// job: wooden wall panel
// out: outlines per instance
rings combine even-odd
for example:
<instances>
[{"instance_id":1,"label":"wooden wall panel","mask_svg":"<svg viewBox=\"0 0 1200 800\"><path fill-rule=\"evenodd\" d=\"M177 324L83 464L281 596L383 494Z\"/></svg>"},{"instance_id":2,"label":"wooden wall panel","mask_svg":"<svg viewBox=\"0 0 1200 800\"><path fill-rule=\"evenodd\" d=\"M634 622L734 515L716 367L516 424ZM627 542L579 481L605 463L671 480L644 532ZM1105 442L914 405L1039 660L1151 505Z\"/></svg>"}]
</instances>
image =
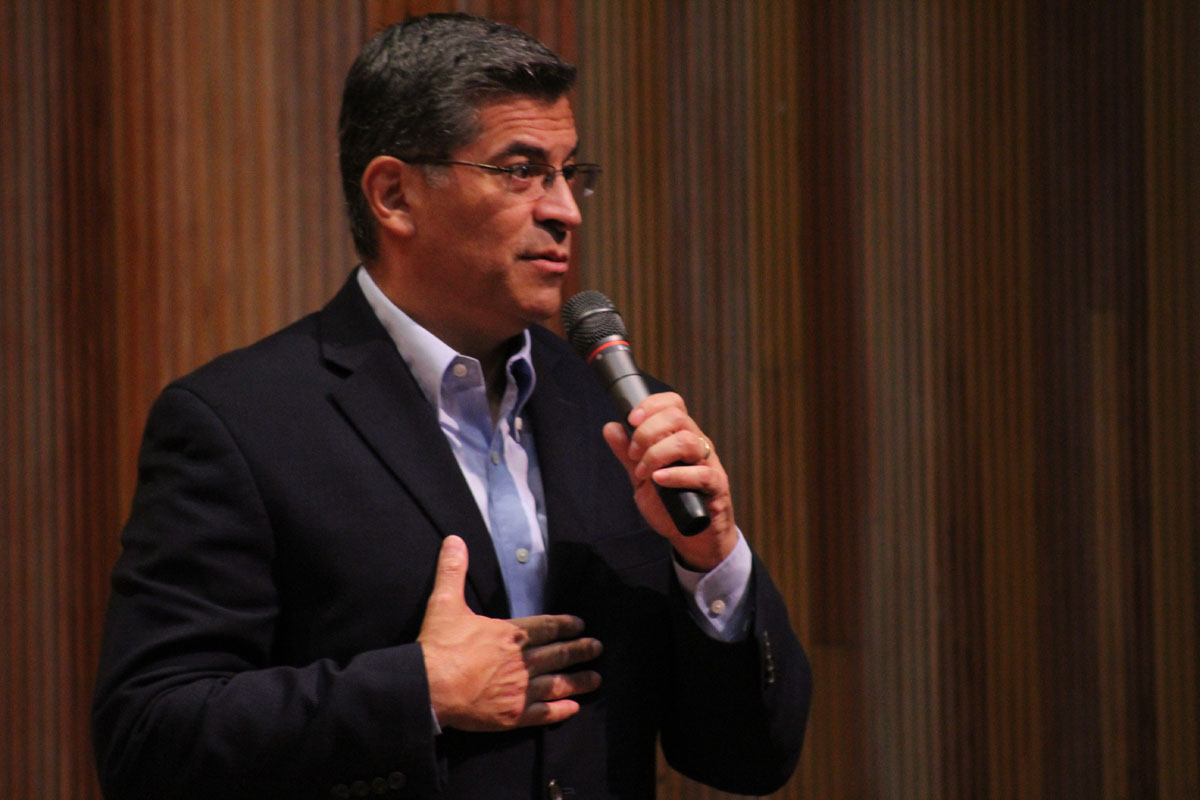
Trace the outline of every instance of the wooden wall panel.
<instances>
[{"instance_id":1,"label":"wooden wall panel","mask_svg":"<svg viewBox=\"0 0 1200 800\"><path fill-rule=\"evenodd\" d=\"M1200 343L1200 198L1194 188L1200 184L1200 164L1195 145L1200 139L1200 83L1193 78L1200 69L1194 44L1200 36L1200 7L1187 3L1155 3L1146 5L1144 21L1146 262L1146 437L1148 525L1135 532L1145 540L1147 563L1139 564L1140 600L1149 606L1152 641L1144 657L1151 659L1152 683L1128 698L1140 739L1154 743L1151 762L1139 764L1142 770L1153 772L1160 797L1182 797L1200 794L1200 489L1200 435L1196 434L1200 411Z\"/></svg>"},{"instance_id":2,"label":"wooden wall panel","mask_svg":"<svg viewBox=\"0 0 1200 800\"><path fill-rule=\"evenodd\" d=\"M1190 797L1200 795L1200 387L1197 376L1200 299L1200 83L1200 11L1193 2L924 2L772 0L349 0L16 2L0 10L0 309L4 328L0 365L0 617L0 796L96 797L86 720L104 597L146 408L167 379L319 306L354 265L336 175L335 122L342 78L361 41L380 26L421 10L468 10L526 27L583 69L576 97L584 154L606 166L601 191L586 208L575 284L608 292L625 314L643 366L678 385L713 436L735 484L739 522L773 570L813 660L818 687L801 769L778 797ZM728 798L662 770L663 798Z\"/></svg>"},{"instance_id":3,"label":"wooden wall panel","mask_svg":"<svg viewBox=\"0 0 1200 800\"><path fill-rule=\"evenodd\" d=\"M730 457L743 524L779 575L816 666L819 686L807 751L798 776L780 796L1189 796L1195 792L1197 620L1193 322L1197 316L1194 195L1196 90L1180 76L1195 75L1196 13L1184 4L906 3L648 3L640 10L596 1L580 3L582 65L581 120L610 170L585 229L584 280L617 296L653 367L685 389L720 441L749 442L753 449ZM667 778L677 796L718 796Z\"/></svg>"},{"instance_id":4,"label":"wooden wall panel","mask_svg":"<svg viewBox=\"0 0 1200 800\"><path fill-rule=\"evenodd\" d=\"M0 319L3 325L0 370L0 588L0 797L87 797L93 793L94 780L86 717L98 648L99 610L106 595L108 541L120 516L114 499L114 324L110 278L112 213L109 192L107 78L103 65L107 46L102 10L66 2L5 4L0 15Z\"/></svg>"},{"instance_id":5,"label":"wooden wall panel","mask_svg":"<svg viewBox=\"0 0 1200 800\"><path fill-rule=\"evenodd\" d=\"M935 350L946 343L933 305L946 289L939 285L945 262L940 245L945 228L927 223L945 213L947 203L939 192L929 190L941 176L931 152L942 152L945 132L935 109L910 103L892 113L880 113L898 98L913 98L921 82L923 64L939 64L933 75L943 75L945 56L931 27L931 16L899 4L863 17L861 98L865 109L861 132L862 262L874 265L863 284L866 350L872 354L868 388L873 456L869 462L870 508L866 524L864 580L869 589L861 654L869 727L863 763L871 796L888 796L880 787L905 786L913 796L940 797L945 755L932 734L945 708L937 689L941 671L934 655L941 640L935 580L937 465L936 442L929 434L930 399L942 384L944 372ZM923 199L928 198L925 214L918 213Z\"/></svg>"},{"instance_id":6,"label":"wooden wall panel","mask_svg":"<svg viewBox=\"0 0 1200 800\"><path fill-rule=\"evenodd\" d=\"M147 407L166 381L235 346L245 344L320 306L356 263L346 228L336 161L336 124L342 79L366 31L359 4L163 0L157 3L115 2L111 3L114 200L118 334L122 498L131 495L137 443Z\"/></svg>"}]
</instances>

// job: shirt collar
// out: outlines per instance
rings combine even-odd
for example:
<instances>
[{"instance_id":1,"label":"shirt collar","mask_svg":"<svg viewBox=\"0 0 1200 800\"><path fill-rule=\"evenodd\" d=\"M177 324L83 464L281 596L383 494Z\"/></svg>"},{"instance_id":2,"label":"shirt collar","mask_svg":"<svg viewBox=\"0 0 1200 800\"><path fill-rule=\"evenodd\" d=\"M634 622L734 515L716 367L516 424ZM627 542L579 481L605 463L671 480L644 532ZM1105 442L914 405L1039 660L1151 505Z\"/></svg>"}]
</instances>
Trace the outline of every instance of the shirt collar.
<instances>
[{"instance_id":1,"label":"shirt collar","mask_svg":"<svg viewBox=\"0 0 1200 800\"><path fill-rule=\"evenodd\" d=\"M478 365L477 359L460 354L414 320L392 302L375 283L363 266L357 272L357 281L367 301L394 343L427 399L436 408L441 408L443 388L455 364L466 362ZM506 364L508 383L502 408L505 416L520 414L534 387L536 378L531 355L531 338L528 330L523 330L519 340L520 344L510 356ZM507 407L509 398L515 389L512 408Z\"/></svg>"}]
</instances>

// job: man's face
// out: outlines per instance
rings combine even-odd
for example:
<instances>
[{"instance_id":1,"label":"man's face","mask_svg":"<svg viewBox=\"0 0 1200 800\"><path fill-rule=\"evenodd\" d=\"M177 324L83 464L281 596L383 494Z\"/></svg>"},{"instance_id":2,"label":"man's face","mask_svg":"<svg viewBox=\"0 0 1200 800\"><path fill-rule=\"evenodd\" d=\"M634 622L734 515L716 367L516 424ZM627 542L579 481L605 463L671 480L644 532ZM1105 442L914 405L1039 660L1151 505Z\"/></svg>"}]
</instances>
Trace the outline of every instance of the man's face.
<instances>
[{"instance_id":1,"label":"man's face","mask_svg":"<svg viewBox=\"0 0 1200 800\"><path fill-rule=\"evenodd\" d=\"M440 167L419 191L420 202L413 207L415 254L421 259L426 296L432 295L438 320L421 320L434 331L445 324L444 336L453 346L495 346L536 322L543 322L558 312L570 253L571 233L581 222L580 211L564 179L559 175L547 191L538 182L526 193L508 192L504 175L468 166ZM450 159L502 166L532 161L560 167L575 160L577 137L572 111L566 98L550 103L524 98L511 98L485 105L478 112L481 133L476 140L450 155Z\"/></svg>"}]
</instances>

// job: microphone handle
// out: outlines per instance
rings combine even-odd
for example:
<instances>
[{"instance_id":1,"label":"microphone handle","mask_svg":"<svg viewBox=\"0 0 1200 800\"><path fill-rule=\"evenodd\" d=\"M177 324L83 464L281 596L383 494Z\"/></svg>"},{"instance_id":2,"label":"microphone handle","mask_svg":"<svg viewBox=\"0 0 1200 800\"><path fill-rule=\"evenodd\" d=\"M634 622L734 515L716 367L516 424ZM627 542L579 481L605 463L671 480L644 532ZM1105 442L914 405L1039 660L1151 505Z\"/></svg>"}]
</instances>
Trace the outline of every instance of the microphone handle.
<instances>
[{"instance_id":1,"label":"microphone handle","mask_svg":"<svg viewBox=\"0 0 1200 800\"><path fill-rule=\"evenodd\" d=\"M620 413L620 417L627 432L632 435L633 429L627 421L629 413L650 394L645 381L634 363L628 347L623 344L611 346L594 353L592 365L602 374L608 384L610 398ZM685 536L693 536L708 528L712 524L702 495L699 491L660 486L656 482L655 487L676 528ZM685 462L679 461L670 466L688 466Z\"/></svg>"}]
</instances>

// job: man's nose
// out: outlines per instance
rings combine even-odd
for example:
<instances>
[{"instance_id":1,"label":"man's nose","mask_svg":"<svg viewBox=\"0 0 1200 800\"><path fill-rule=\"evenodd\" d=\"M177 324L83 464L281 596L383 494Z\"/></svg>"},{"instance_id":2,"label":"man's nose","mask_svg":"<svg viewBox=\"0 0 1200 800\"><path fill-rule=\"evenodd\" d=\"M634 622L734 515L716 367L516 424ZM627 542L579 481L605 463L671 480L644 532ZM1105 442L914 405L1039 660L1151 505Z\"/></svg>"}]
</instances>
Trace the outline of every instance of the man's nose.
<instances>
[{"instance_id":1,"label":"man's nose","mask_svg":"<svg viewBox=\"0 0 1200 800\"><path fill-rule=\"evenodd\" d=\"M564 175L561 171L554 175L549 186L545 190L545 194L539 199L535 209L535 217L540 221L557 221L569 229L574 229L582 223L582 215L578 204Z\"/></svg>"}]
</instances>

